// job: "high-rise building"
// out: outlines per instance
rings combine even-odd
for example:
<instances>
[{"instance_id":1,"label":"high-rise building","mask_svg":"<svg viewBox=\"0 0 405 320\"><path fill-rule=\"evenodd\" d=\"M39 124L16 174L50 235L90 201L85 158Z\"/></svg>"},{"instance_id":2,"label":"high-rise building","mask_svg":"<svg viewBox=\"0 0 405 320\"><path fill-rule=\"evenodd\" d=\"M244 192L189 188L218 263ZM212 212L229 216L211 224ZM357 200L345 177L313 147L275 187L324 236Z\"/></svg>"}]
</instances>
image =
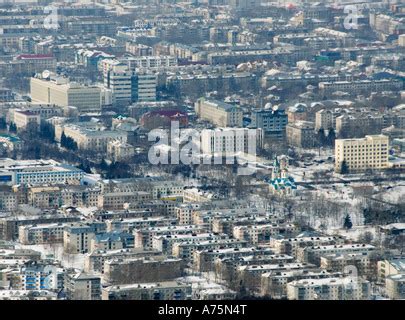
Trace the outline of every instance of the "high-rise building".
<instances>
[{"instance_id":1,"label":"high-rise building","mask_svg":"<svg viewBox=\"0 0 405 320\"><path fill-rule=\"evenodd\" d=\"M104 70L104 86L112 91L112 95L113 103L118 105L125 104L130 104L132 97L132 73L129 69L128 66L122 63L117 63L109 68Z\"/></svg>"},{"instance_id":2,"label":"high-rise building","mask_svg":"<svg viewBox=\"0 0 405 320\"><path fill-rule=\"evenodd\" d=\"M337 139L335 142L335 172L342 172L342 165L345 163L347 171L350 172L363 171L369 169L384 169L388 167L388 159L389 137L382 135L368 135L363 138L355 139Z\"/></svg>"}]
</instances>

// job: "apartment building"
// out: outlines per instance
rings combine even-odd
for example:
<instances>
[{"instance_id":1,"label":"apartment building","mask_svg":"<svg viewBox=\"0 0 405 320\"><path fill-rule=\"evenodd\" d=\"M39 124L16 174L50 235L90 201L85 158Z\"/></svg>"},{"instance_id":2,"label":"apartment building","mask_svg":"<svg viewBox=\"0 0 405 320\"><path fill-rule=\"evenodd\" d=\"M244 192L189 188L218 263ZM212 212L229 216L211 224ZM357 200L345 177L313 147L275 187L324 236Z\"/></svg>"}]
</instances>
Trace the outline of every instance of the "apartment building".
<instances>
[{"instance_id":1,"label":"apartment building","mask_svg":"<svg viewBox=\"0 0 405 320\"><path fill-rule=\"evenodd\" d=\"M320 267L323 269L334 272L344 272L347 267L355 266L357 270L357 274L366 278L369 279L375 276L377 272L377 263L376 258L371 257L368 253L364 252L359 253L339 254L331 254L322 256L320 262Z\"/></svg>"},{"instance_id":2,"label":"apartment building","mask_svg":"<svg viewBox=\"0 0 405 320\"><path fill-rule=\"evenodd\" d=\"M119 105L129 105L132 100L132 77L133 73L129 70L127 65L123 63L115 63L110 66L110 68L106 68L103 75L104 77L104 87L110 89L111 89L113 103Z\"/></svg>"},{"instance_id":3,"label":"apartment building","mask_svg":"<svg viewBox=\"0 0 405 320\"><path fill-rule=\"evenodd\" d=\"M130 42L126 42L126 44L125 48L126 52L130 53L135 56L137 57L141 57L142 58L146 56L152 56L153 54L153 48L149 46L142 44Z\"/></svg>"},{"instance_id":4,"label":"apartment building","mask_svg":"<svg viewBox=\"0 0 405 320\"><path fill-rule=\"evenodd\" d=\"M331 273L324 270L313 269L308 269L289 270L281 271L272 271L261 275L261 290L260 294L263 296L270 296L274 299L281 299L287 297L287 284L297 280L306 279L321 279L325 278L338 277L342 275L339 273Z\"/></svg>"},{"instance_id":5,"label":"apartment building","mask_svg":"<svg viewBox=\"0 0 405 320\"><path fill-rule=\"evenodd\" d=\"M254 264L260 261L267 263L276 262L285 263L292 262L293 258L291 256L283 255L274 255L274 252L270 249L266 247L243 247L241 248L235 247L233 248L223 248L211 250L211 249L198 250L193 253L194 257L194 264L193 268L198 272L214 271L219 274L222 280L229 281L234 278L236 266L239 266L243 264Z\"/></svg>"},{"instance_id":6,"label":"apartment building","mask_svg":"<svg viewBox=\"0 0 405 320\"><path fill-rule=\"evenodd\" d=\"M178 60L176 56L165 56L162 55L158 56L148 56L130 57L125 59L125 62L128 66L130 70L135 71L138 69L157 69L170 67L174 67L178 65Z\"/></svg>"},{"instance_id":7,"label":"apartment building","mask_svg":"<svg viewBox=\"0 0 405 320\"><path fill-rule=\"evenodd\" d=\"M192 225L185 225L179 226L173 225L175 226L169 226L155 227L140 229L134 229L133 233L135 237L135 248L140 248L151 249L153 244L154 237L161 235L172 235L172 236L176 235L187 234L200 233L205 230L200 226Z\"/></svg>"},{"instance_id":8,"label":"apartment building","mask_svg":"<svg viewBox=\"0 0 405 320\"><path fill-rule=\"evenodd\" d=\"M119 284L136 283L141 281L150 282L162 281L174 279L183 276L183 266L184 262L180 259L174 258L169 258L165 256L149 256L147 257L132 258L107 260L104 267L104 273L103 277L106 283L114 285Z\"/></svg>"},{"instance_id":9,"label":"apartment building","mask_svg":"<svg viewBox=\"0 0 405 320\"><path fill-rule=\"evenodd\" d=\"M201 153L212 155L219 154L225 156L234 156L239 153L244 154L249 154L255 156L258 148L262 148L264 143L263 136L263 129L234 128L217 128L212 130L208 129L201 130Z\"/></svg>"},{"instance_id":10,"label":"apartment building","mask_svg":"<svg viewBox=\"0 0 405 320\"><path fill-rule=\"evenodd\" d=\"M90 251L91 247L91 240L96 238L96 235L104 231L105 231L105 223L99 222L90 222L85 224L81 223L70 224L65 226L63 234L63 243L64 251L70 253L86 253Z\"/></svg>"},{"instance_id":11,"label":"apartment building","mask_svg":"<svg viewBox=\"0 0 405 320\"><path fill-rule=\"evenodd\" d=\"M131 158L135 153L135 148L131 144L117 140L113 141L109 141L107 145L107 154L108 158L112 160L114 162L119 162L127 160Z\"/></svg>"},{"instance_id":12,"label":"apartment building","mask_svg":"<svg viewBox=\"0 0 405 320\"><path fill-rule=\"evenodd\" d=\"M354 95L363 93L365 94L369 94L373 92L394 91L398 91L402 90L403 86L403 82L401 80L391 79L383 79L381 80L365 80L345 81L327 82L323 82L319 83L320 94L326 97L332 96L334 92L340 91L350 93L350 95Z\"/></svg>"},{"instance_id":13,"label":"apartment building","mask_svg":"<svg viewBox=\"0 0 405 320\"><path fill-rule=\"evenodd\" d=\"M297 257L298 248L301 248L309 246L327 245L338 244L344 244L344 238L334 236L332 237L321 236L317 237L305 236L300 237L292 238L280 238L274 237L270 239L270 246L276 253L294 255L292 256Z\"/></svg>"},{"instance_id":14,"label":"apartment building","mask_svg":"<svg viewBox=\"0 0 405 320\"><path fill-rule=\"evenodd\" d=\"M131 232L135 229L141 229L153 227L167 226L176 224L177 220L175 217L158 216L154 217L148 217L128 218L114 219L106 221L107 229L108 232L115 231Z\"/></svg>"},{"instance_id":15,"label":"apartment building","mask_svg":"<svg viewBox=\"0 0 405 320\"><path fill-rule=\"evenodd\" d=\"M336 126L336 117L340 114L336 114L335 111L322 109L322 110L316 112L315 117L315 130L318 131L321 129L325 130L334 129Z\"/></svg>"},{"instance_id":16,"label":"apartment building","mask_svg":"<svg viewBox=\"0 0 405 320\"><path fill-rule=\"evenodd\" d=\"M378 261L377 265L378 271L378 277L380 281L384 281L387 277L393 275L404 274L405 272L405 258L399 257L395 257L397 258L385 259L387 260Z\"/></svg>"},{"instance_id":17,"label":"apartment building","mask_svg":"<svg viewBox=\"0 0 405 320\"><path fill-rule=\"evenodd\" d=\"M254 224L248 225L234 226L233 231L233 235L235 239L244 240L254 245L263 244L269 243L270 239L281 234L288 235L293 235L297 230L296 226L292 224Z\"/></svg>"},{"instance_id":18,"label":"apartment building","mask_svg":"<svg viewBox=\"0 0 405 320\"><path fill-rule=\"evenodd\" d=\"M89 273L96 273L105 274L105 262L111 260L117 259L126 260L124 259L141 258L139 257L145 258L151 256L156 256L161 255L161 252L150 250L135 249L131 248L131 249L104 250L93 250L92 252L85 255L84 270Z\"/></svg>"},{"instance_id":19,"label":"apartment building","mask_svg":"<svg viewBox=\"0 0 405 320\"><path fill-rule=\"evenodd\" d=\"M286 129L287 143L292 146L300 148L312 148L316 146L317 142L316 138L315 125L313 122L305 121L298 121L287 124Z\"/></svg>"},{"instance_id":20,"label":"apartment building","mask_svg":"<svg viewBox=\"0 0 405 320\"><path fill-rule=\"evenodd\" d=\"M192 293L191 284L187 284L175 281L162 281L164 282L144 283L136 283L103 288L102 293L102 300L173 300L186 300L190 298Z\"/></svg>"},{"instance_id":21,"label":"apartment building","mask_svg":"<svg viewBox=\"0 0 405 320\"><path fill-rule=\"evenodd\" d=\"M183 190L183 202L188 203L194 203L209 202L217 198L217 195L214 193L198 189L199 188L192 188L188 189Z\"/></svg>"},{"instance_id":22,"label":"apartment building","mask_svg":"<svg viewBox=\"0 0 405 320\"><path fill-rule=\"evenodd\" d=\"M21 280L20 289L25 290L52 290L59 291L63 289L64 281L64 270L60 266L38 262L29 262L20 268L20 278Z\"/></svg>"},{"instance_id":23,"label":"apartment building","mask_svg":"<svg viewBox=\"0 0 405 320\"><path fill-rule=\"evenodd\" d=\"M157 75L148 71L138 71L132 78L132 101L137 102L152 102L156 101L157 93Z\"/></svg>"},{"instance_id":24,"label":"apartment building","mask_svg":"<svg viewBox=\"0 0 405 320\"><path fill-rule=\"evenodd\" d=\"M19 229L19 242L26 245L43 244L48 244L63 243L63 237L64 225L60 223L53 223L51 224L30 225L20 226Z\"/></svg>"},{"instance_id":25,"label":"apartment building","mask_svg":"<svg viewBox=\"0 0 405 320\"><path fill-rule=\"evenodd\" d=\"M180 205L175 208L175 212L179 225L188 225L192 223L192 211L200 209L201 205L198 203L194 203L190 202L190 203ZM184 197L183 200L184 202Z\"/></svg>"},{"instance_id":26,"label":"apartment building","mask_svg":"<svg viewBox=\"0 0 405 320\"><path fill-rule=\"evenodd\" d=\"M28 110L11 109L9 112L9 117L11 122L12 122L16 125L17 129L17 130L22 129L22 130L31 129L39 131L40 127L40 123L41 119L40 115L37 114Z\"/></svg>"},{"instance_id":27,"label":"apartment building","mask_svg":"<svg viewBox=\"0 0 405 320\"><path fill-rule=\"evenodd\" d=\"M245 287L249 291L253 293L259 293L261 289L261 276L266 273L273 272L278 272L296 270L300 270L304 269L311 270L315 269L315 265L310 264L293 262L287 263L273 263L259 263L247 265L238 266L236 269L236 273L238 285L238 288Z\"/></svg>"},{"instance_id":28,"label":"apartment building","mask_svg":"<svg viewBox=\"0 0 405 320\"><path fill-rule=\"evenodd\" d=\"M287 298L290 300L370 300L371 289L369 281L361 280L361 278L355 279L349 277L347 278L335 278L313 279L304 279L293 281L287 284Z\"/></svg>"},{"instance_id":29,"label":"apartment building","mask_svg":"<svg viewBox=\"0 0 405 320\"><path fill-rule=\"evenodd\" d=\"M355 253L358 254L363 254L367 255L375 251L376 249L374 246L366 244L342 244L338 245L327 245L307 247L299 248L297 252L297 258L299 261L316 264L319 267L321 263L321 257L326 256L332 254L351 254Z\"/></svg>"},{"instance_id":30,"label":"apartment building","mask_svg":"<svg viewBox=\"0 0 405 320\"><path fill-rule=\"evenodd\" d=\"M58 208L62 206L79 207L97 207L101 208L103 205L103 197L101 193L101 189L96 186L72 185L62 187L59 185L55 186L33 186L28 188L27 193L27 200L28 204L37 208L47 209Z\"/></svg>"},{"instance_id":31,"label":"apartment building","mask_svg":"<svg viewBox=\"0 0 405 320\"><path fill-rule=\"evenodd\" d=\"M288 117L284 110L275 109L263 109L265 110L260 110L252 112L252 121L250 127L255 128L261 128L266 136L273 138L283 138L285 135L285 129L287 125L288 121Z\"/></svg>"},{"instance_id":32,"label":"apartment building","mask_svg":"<svg viewBox=\"0 0 405 320\"><path fill-rule=\"evenodd\" d=\"M17 210L18 206L18 193L14 191L12 187L10 186L0 186L0 210L5 211L13 212L13 211Z\"/></svg>"},{"instance_id":33,"label":"apartment building","mask_svg":"<svg viewBox=\"0 0 405 320\"><path fill-rule=\"evenodd\" d=\"M51 54L21 54L16 56L14 62L18 62L19 66L15 69L19 69L25 73L30 74L38 72L43 72L44 70L55 71L56 69L56 58Z\"/></svg>"},{"instance_id":34,"label":"apartment building","mask_svg":"<svg viewBox=\"0 0 405 320\"><path fill-rule=\"evenodd\" d=\"M212 240L226 239L229 237L223 234L201 233L190 233L192 234L167 235L163 235L155 236L152 241L152 248L154 249L170 255L172 252L174 244L178 243L187 242L197 242L201 241Z\"/></svg>"},{"instance_id":35,"label":"apartment building","mask_svg":"<svg viewBox=\"0 0 405 320\"><path fill-rule=\"evenodd\" d=\"M68 272L65 276L64 286L66 294L67 300L101 300L101 281L100 277L93 275L84 273Z\"/></svg>"},{"instance_id":36,"label":"apartment building","mask_svg":"<svg viewBox=\"0 0 405 320\"><path fill-rule=\"evenodd\" d=\"M173 256L190 261L190 264L193 265L196 257L194 253L198 251L207 250L214 250L224 248L243 248L247 246L247 242L242 240L233 239L229 239L225 238L226 239L212 240L208 240L197 242L191 240L179 243L174 243L172 251Z\"/></svg>"},{"instance_id":37,"label":"apartment building","mask_svg":"<svg viewBox=\"0 0 405 320\"><path fill-rule=\"evenodd\" d=\"M201 97L195 104L195 110L200 119L208 121L219 127L242 127L243 121L243 114L242 110L238 107L220 101L214 100L207 100Z\"/></svg>"},{"instance_id":38,"label":"apartment building","mask_svg":"<svg viewBox=\"0 0 405 320\"><path fill-rule=\"evenodd\" d=\"M385 283L387 295L389 299L400 300L401 300L405 299L405 273L400 274L392 275L391 275L386 278Z\"/></svg>"},{"instance_id":39,"label":"apartment building","mask_svg":"<svg viewBox=\"0 0 405 320\"><path fill-rule=\"evenodd\" d=\"M335 172L342 172L342 164L346 163L346 168L348 172L355 172L367 170L367 169L376 170L386 169L388 167L389 147L389 137L382 135L368 135L363 138L355 139L337 139L335 142Z\"/></svg>"},{"instance_id":40,"label":"apartment building","mask_svg":"<svg viewBox=\"0 0 405 320\"><path fill-rule=\"evenodd\" d=\"M67 216L59 214L53 214L51 215L34 215L22 217L8 216L0 218L0 239L7 240L14 240L18 239L19 235L19 227L26 225L35 225L57 223L69 223L78 222L81 218L77 216Z\"/></svg>"}]
</instances>

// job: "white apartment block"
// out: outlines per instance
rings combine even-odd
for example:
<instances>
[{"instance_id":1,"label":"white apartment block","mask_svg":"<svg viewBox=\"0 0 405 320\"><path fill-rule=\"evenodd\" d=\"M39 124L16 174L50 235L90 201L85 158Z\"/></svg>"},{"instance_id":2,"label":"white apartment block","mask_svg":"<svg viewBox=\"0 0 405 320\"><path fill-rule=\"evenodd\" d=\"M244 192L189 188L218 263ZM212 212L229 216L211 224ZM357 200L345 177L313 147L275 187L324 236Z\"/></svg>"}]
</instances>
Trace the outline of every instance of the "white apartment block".
<instances>
[{"instance_id":1,"label":"white apartment block","mask_svg":"<svg viewBox=\"0 0 405 320\"><path fill-rule=\"evenodd\" d=\"M141 56L139 57L130 57L125 60L129 67L131 71L136 71L136 69L156 69L170 67L174 67L178 65L177 57L173 56Z\"/></svg>"},{"instance_id":2,"label":"white apartment block","mask_svg":"<svg viewBox=\"0 0 405 320\"><path fill-rule=\"evenodd\" d=\"M241 109L235 106L225 103L221 101L213 100L207 100L201 97L195 104L195 110L198 116L203 120L209 121L217 126L222 127L242 127L243 123L243 113Z\"/></svg>"},{"instance_id":3,"label":"white apartment block","mask_svg":"<svg viewBox=\"0 0 405 320\"><path fill-rule=\"evenodd\" d=\"M379 170L388 168L389 144L389 137L382 135L368 135L364 138L354 139L337 139L335 142L335 171L340 173L342 163L345 162L349 171L350 172L363 171L369 169L374 169Z\"/></svg>"},{"instance_id":4,"label":"white apartment block","mask_svg":"<svg viewBox=\"0 0 405 320\"><path fill-rule=\"evenodd\" d=\"M364 280L347 277L348 278L335 278L313 279L304 279L293 281L287 284L287 296L289 300L368 300L370 297L370 283Z\"/></svg>"},{"instance_id":5,"label":"white apartment block","mask_svg":"<svg viewBox=\"0 0 405 320\"><path fill-rule=\"evenodd\" d=\"M257 149L263 146L263 129L234 128L218 128L211 130L206 129L201 131L201 152L205 154L223 154L230 155L240 153L245 154L249 153L255 155Z\"/></svg>"},{"instance_id":6,"label":"white apartment block","mask_svg":"<svg viewBox=\"0 0 405 320\"><path fill-rule=\"evenodd\" d=\"M157 76L158 75L151 73L146 72L142 73L136 73L136 80L134 86L136 87L133 89L136 93L136 96L132 98L138 102L151 102L156 101Z\"/></svg>"},{"instance_id":7,"label":"white apartment block","mask_svg":"<svg viewBox=\"0 0 405 320\"><path fill-rule=\"evenodd\" d=\"M118 64L114 64L109 68L104 70L104 86L112 91L112 95L113 103L120 104L130 104L132 97L132 72L129 70L127 65L122 63Z\"/></svg>"}]
</instances>

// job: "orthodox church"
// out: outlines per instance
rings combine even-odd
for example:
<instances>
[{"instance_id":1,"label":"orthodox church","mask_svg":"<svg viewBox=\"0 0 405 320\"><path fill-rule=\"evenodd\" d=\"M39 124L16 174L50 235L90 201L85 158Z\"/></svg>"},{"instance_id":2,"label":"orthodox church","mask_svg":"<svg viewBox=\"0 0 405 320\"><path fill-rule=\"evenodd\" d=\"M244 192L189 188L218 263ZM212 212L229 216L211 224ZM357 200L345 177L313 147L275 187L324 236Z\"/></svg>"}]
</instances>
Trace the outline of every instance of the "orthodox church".
<instances>
[{"instance_id":1,"label":"orthodox church","mask_svg":"<svg viewBox=\"0 0 405 320\"><path fill-rule=\"evenodd\" d=\"M280 157L275 157L273 164L271 179L269 182L269 191L275 194L290 195L295 195L297 187L293 178L288 175L288 159L285 155Z\"/></svg>"}]
</instances>

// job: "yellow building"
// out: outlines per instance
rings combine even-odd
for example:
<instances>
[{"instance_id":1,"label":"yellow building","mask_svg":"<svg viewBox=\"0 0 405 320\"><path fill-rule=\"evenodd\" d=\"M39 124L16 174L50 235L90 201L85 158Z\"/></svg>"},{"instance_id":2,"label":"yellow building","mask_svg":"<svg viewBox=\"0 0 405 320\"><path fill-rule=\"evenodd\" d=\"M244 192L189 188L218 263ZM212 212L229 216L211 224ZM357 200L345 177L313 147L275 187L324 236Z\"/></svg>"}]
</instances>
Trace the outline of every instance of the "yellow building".
<instances>
[{"instance_id":1,"label":"yellow building","mask_svg":"<svg viewBox=\"0 0 405 320\"><path fill-rule=\"evenodd\" d=\"M388 157L389 137L382 135L368 135L363 138L355 139L337 139L335 143L335 172L341 172L343 162L345 162L347 167L346 167L349 172L354 172L363 171L369 169L376 169L378 170L388 168Z\"/></svg>"},{"instance_id":2,"label":"yellow building","mask_svg":"<svg viewBox=\"0 0 405 320\"><path fill-rule=\"evenodd\" d=\"M30 91L31 97L34 102L49 103L61 106L72 106L77 107L80 112L99 111L101 110L101 89L98 87L81 85L77 83L71 82L66 78L49 76L48 78L35 77L37 78L32 78L30 83L31 87Z\"/></svg>"},{"instance_id":3,"label":"yellow building","mask_svg":"<svg viewBox=\"0 0 405 320\"><path fill-rule=\"evenodd\" d=\"M224 127L242 127L243 123L243 114L242 110L238 107L225 103L221 101L213 100L207 100L201 97L195 104L195 110L198 116L203 120L209 121L217 126Z\"/></svg>"}]
</instances>

